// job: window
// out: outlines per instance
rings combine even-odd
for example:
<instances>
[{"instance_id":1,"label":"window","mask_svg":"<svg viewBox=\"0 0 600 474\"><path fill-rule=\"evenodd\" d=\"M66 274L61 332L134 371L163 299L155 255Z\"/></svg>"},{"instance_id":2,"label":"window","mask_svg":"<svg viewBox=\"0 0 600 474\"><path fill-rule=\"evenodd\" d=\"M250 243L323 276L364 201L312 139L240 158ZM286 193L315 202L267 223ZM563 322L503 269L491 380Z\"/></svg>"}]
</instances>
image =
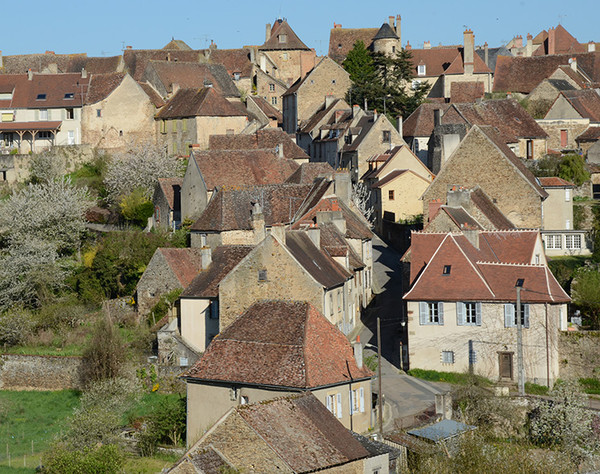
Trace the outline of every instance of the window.
<instances>
[{"instance_id":1,"label":"window","mask_svg":"<svg viewBox=\"0 0 600 474\"><path fill-rule=\"evenodd\" d=\"M51 137L52 136L50 131L39 131L37 135L38 139L50 139Z\"/></svg>"},{"instance_id":2,"label":"window","mask_svg":"<svg viewBox=\"0 0 600 474\"><path fill-rule=\"evenodd\" d=\"M330 312L330 316L333 316L333 293L330 293L329 296L329 302Z\"/></svg>"},{"instance_id":3,"label":"window","mask_svg":"<svg viewBox=\"0 0 600 474\"><path fill-rule=\"evenodd\" d=\"M271 83L270 85L269 83L269 90L270 92L274 92L275 90L275 84Z\"/></svg>"},{"instance_id":4,"label":"window","mask_svg":"<svg viewBox=\"0 0 600 474\"><path fill-rule=\"evenodd\" d=\"M326 405L328 410L338 418L342 418L342 406L341 393L337 393L333 394L327 394Z\"/></svg>"},{"instance_id":5,"label":"window","mask_svg":"<svg viewBox=\"0 0 600 474\"><path fill-rule=\"evenodd\" d=\"M187 132L187 125L188 119L184 119L186 118L182 119L182 128L183 132Z\"/></svg>"},{"instance_id":6,"label":"window","mask_svg":"<svg viewBox=\"0 0 600 474\"><path fill-rule=\"evenodd\" d=\"M271 100L272 105L277 105L277 97L272 97Z\"/></svg>"},{"instance_id":7,"label":"window","mask_svg":"<svg viewBox=\"0 0 600 474\"><path fill-rule=\"evenodd\" d=\"M418 67L418 75L421 76L425 76L426 74L426 65L422 64L419 64Z\"/></svg>"},{"instance_id":8,"label":"window","mask_svg":"<svg viewBox=\"0 0 600 474\"><path fill-rule=\"evenodd\" d=\"M160 125L160 133L165 134L166 132L166 122L165 120L161 120ZM99 109L98 112L100 112Z\"/></svg>"},{"instance_id":9,"label":"window","mask_svg":"<svg viewBox=\"0 0 600 474\"><path fill-rule=\"evenodd\" d=\"M10 92L0 92L0 100L11 100L13 97L13 93L12 91Z\"/></svg>"},{"instance_id":10,"label":"window","mask_svg":"<svg viewBox=\"0 0 600 474\"><path fill-rule=\"evenodd\" d=\"M415 90L419 88L421 84L421 81L419 80L413 80L411 84L412 89Z\"/></svg>"},{"instance_id":11,"label":"window","mask_svg":"<svg viewBox=\"0 0 600 474\"><path fill-rule=\"evenodd\" d=\"M69 100L75 99L74 98L74 93L65 93L64 98L64 99Z\"/></svg>"},{"instance_id":12,"label":"window","mask_svg":"<svg viewBox=\"0 0 600 474\"><path fill-rule=\"evenodd\" d=\"M226 129L226 135L234 135L235 133L234 129Z\"/></svg>"},{"instance_id":13,"label":"window","mask_svg":"<svg viewBox=\"0 0 600 474\"><path fill-rule=\"evenodd\" d=\"M564 129L560 130L560 146L562 147L566 147L568 142L568 130Z\"/></svg>"},{"instance_id":14,"label":"window","mask_svg":"<svg viewBox=\"0 0 600 474\"><path fill-rule=\"evenodd\" d=\"M12 112L8 113L5 113L5 112L1 114L1 121L4 122L10 122L14 121L14 115Z\"/></svg>"},{"instance_id":15,"label":"window","mask_svg":"<svg viewBox=\"0 0 600 474\"><path fill-rule=\"evenodd\" d=\"M389 190L388 193L388 199L391 200L389 201L394 200L394 190Z\"/></svg>"},{"instance_id":16,"label":"window","mask_svg":"<svg viewBox=\"0 0 600 474\"><path fill-rule=\"evenodd\" d=\"M341 309L342 304L342 300L341 291L338 291L337 294L337 311L339 312Z\"/></svg>"},{"instance_id":17,"label":"window","mask_svg":"<svg viewBox=\"0 0 600 474\"><path fill-rule=\"evenodd\" d=\"M365 409L364 402L364 387L359 387L361 388L350 390L350 414L359 413L364 413Z\"/></svg>"},{"instance_id":18,"label":"window","mask_svg":"<svg viewBox=\"0 0 600 474\"><path fill-rule=\"evenodd\" d=\"M48 110L46 109L40 109L39 112L39 119L43 121L47 121L48 119Z\"/></svg>"},{"instance_id":19,"label":"window","mask_svg":"<svg viewBox=\"0 0 600 474\"><path fill-rule=\"evenodd\" d=\"M391 131L387 130L384 130L382 134L382 141L387 143L391 141Z\"/></svg>"},{"instance_id":20,"label":"window","mask_svg":"<svg viewBox=\"0 0 600 474\"><path fill-rule=\"evenodd\" d=\"M505 327L509 328L513 328L517 326L517 320L516 303L506 303L504 307ZM521 304L521 323L523 328L529 328L529 304Z\"/></svg>"},{"instance_id":21,"label":"window","mask_svg":"<svg viewBox=\"0 0 600 474\"><path fill-rule=\"evenodd\" d=\"M562 235L548 235L545 237L546 241L546 248L549 249L561 249L562 247Z\"/></svg>"},{"instance_id":22,"label":"window","mask_svg":"<svg viewBox=\"0 0 600 474\"><path fill-rule=\"evenodd\" d=\"M436 324L443 325L443 302L419 302L419 320L421 325L425 325Z\"/></svg>"},{"instance_id":23,"label":"window","mask_svg":"<svg viewBox=\"0 0 600 474\"><path fill-rule=\"evenodd\" d=\"M566 188L565 191L565 201L567 201L567 202L571 200L571 190L568 188Z\"/></svg>"},{"instance_id":24,"label":"window","mask_svg":"<svg viewBox=\"0 0 600 474\"><path fill-rule=\"evenodd\" d=\"M72 108L67 108L66 111L66 119L69 120L73 120L74 118L74 109Z\"/></svg>"},{"instance_id":25,"label":"window","mask_svg":"<svg viewBox=\"0 0 600 474\"><path fill-rule=\"evenodd\" d=\"M211 300L209 308L209 319L216 320L220 319L219 318L219 304L218 300Z\"/></svg>"},{"instance_id":26,"label":"window","mask_svg":"<svg viewBox=\"0 0 600 474\"><path fill-rule=\"evenodd\" d=\"M68 131L67 144L70 145L74 145L75 143L75 132L74 130L70 130Z\"/></svg>"},{"instance_id":27,"label":"window","mask_svg":"<svg viewBox=\"0 0 600 474\"><path fill-rule=\"evenodd\" d=\"M41 94L37 94L36 100L46 100L47 98L47 94L43 93L39 93Z\"/></svg>"},{"instance_id":28,"label":"window","mask_svg":"<svg viewBox=\"0 0 600 474\"><path fill-rule=\"evenodd\" d=\"M533 153L533 140L527 140L526 143L526 158L528 159L532 159L534 158Z\"/></svg>"},{"instance_id":29,"label":"window","mask_svg":"<svg viewBox=\"0 0 600 474\"><path fill-rule=\"evenodd\" d=\"M233 76L233 80L235 81L239 81L241 76L240 72L234 72Z\"/></svg>"},{"instance_id":30,"label":"window","mask_svg":"<svg viewBox=\"0 0 600 474\"><path fill-rule=\"evenodd\" d=\"M155 206L154 217L155 222L160 223L160 208L159 206Z\"/></svg>"},{"instance_id":31,"label":"window","mask_svg":"<svg viewBox=\"0 0 600 474\"><path fill-rule=\"evenodd\" d=\"M480 326L481 324L481 303L471 302L456 302L457 320L457 326L475 325Z\"/></svg>"},{"instance_id":32,"label":"window","mask_svg":"<svg viewBox=\"0 0 600 474\"><path fill-rule=\"evenodd\" d=\"M97 118L103 117L102 116L102 110L100 109L96 109L96 114Z\"/></svg>"},{"instance_id":33,"label":"window","mask_svg":"<svg viewBox=\"0 0 600 474\"><path fill-rule=\"evenodd\" d=\"M342 45L340 42L338 45L338 49L341 50L342 49Z\"/></svg>"},{"instance_id":34,"label":"window","mask_svg":"<svg viewBox=\"0 0 600 474\"><path fill-rule=\"evenodd\" d=\"M286 43L287 41L287 35L285 34L279 34L278 37L279 43Z\"/></svg>"},{"instance_id":35,"label":"window","mask_svg":"<svg viewBox=\"0 0 600 474\"><path fill-rule=\"evenodd\" d=\"M443 275L450 275L451 271L451 265L444 265L443 270Z\"/></svg>"},{"instance_id":36,"label":"window","mask_svg":"<svg viewBox=\"0 0 600 474\"><path fill-rule=\"evenodd\" d=\"M396 51L396 50L395 46L392 46L392 53L395 53Z\"/></svg>"},{"instance_id":37,"label":"window","mask_svg":"<svg viewBox=\"0 0 600 474\"><path fill-rule=\"evenodd\" d=\"M282 59L285 61L287 61L289 58L287 51L286 53L285 51L282 55Z\"/></svg>"},{"instance_id":38,"label":"window","mask_svg":"<svg viewBox=\"0 0 600 474\"><path fill-rule=\"evenodd\" d=\"M570 250L581 249L581 235L566 235L565 242L565 248Z\"/></svg>"},{"instance_id":39,"label":"window","mask_svg":"<svg viewBox=\"0 0 600 474\"><path fill-rule=\"evenodd\" d=\"M452 351L442 351L441 354L441 360L442 364L454 364L454 352Z\"/></svg>"},{"instance_id":40,"label":"window","mask_svg":"<svg viewBox=\"0 0 600 474\"><path fill-rule=\"evenodd\" d=\"M123 130L120 130L119 132L119 136L121 136L122 138L123 134Z\"/></svg>"},{"instance_id":41,"label":"window","mask_svg":"<svg viewBox=\"0 0 600 474\"><path fill-rule=\"evenodd\" d=\"M336 83L336 79L332 79L332 84L335 85Z\"/></svg>"},{"instance_id":42,"label":"window","mask_svg":"<svg viewBox=\"0 0 600 474\"><path fill-rule=\"evenodd\" d=\"M566 219L565 224L565 229L570 230L571 228L571 223L569 219Z\"/></svg>"},{"instance_id":43,"label":"window","mask_svg":"<svg viewBox=\"0 0 600 474\"><path fill-rule=\"evenodd\" d=\"M265 269L263 269L258 271L258 281L267 281L267 270Z\"/></svg>"},{"instance_id":44,"label":"window","mask_svg":"<svg viewBox=\"0 0 600 474\"><path fill-rule=\"evenodd\" d=\"M249 402L249 397L247 396L241 396L240 400L240 404L243 405L247 405Z\"/></svg>"}]
</instances>

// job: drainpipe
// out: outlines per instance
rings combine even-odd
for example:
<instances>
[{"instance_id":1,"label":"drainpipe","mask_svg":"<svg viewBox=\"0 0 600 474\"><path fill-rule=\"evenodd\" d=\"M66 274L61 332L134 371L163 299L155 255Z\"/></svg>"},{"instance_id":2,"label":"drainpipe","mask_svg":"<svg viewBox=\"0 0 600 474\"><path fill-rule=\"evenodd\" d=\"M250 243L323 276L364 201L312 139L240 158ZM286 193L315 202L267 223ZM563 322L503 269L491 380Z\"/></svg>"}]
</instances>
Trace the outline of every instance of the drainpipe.
<instances>
[{"instance_id":1,"label":"drainpipe","mask_svg":"<svg viewBox=\"0 0 600 474\"><path fill-rule=\"evenodd\" d=\"M546 328L545 332L546 342L546 349L547 381L547 385L549 389L551 388L550 379L550 364L549 341L549 333L548 324L549 320L548 313L548 303L545 303L545 322Z\"/></svg>"}]
</instances>

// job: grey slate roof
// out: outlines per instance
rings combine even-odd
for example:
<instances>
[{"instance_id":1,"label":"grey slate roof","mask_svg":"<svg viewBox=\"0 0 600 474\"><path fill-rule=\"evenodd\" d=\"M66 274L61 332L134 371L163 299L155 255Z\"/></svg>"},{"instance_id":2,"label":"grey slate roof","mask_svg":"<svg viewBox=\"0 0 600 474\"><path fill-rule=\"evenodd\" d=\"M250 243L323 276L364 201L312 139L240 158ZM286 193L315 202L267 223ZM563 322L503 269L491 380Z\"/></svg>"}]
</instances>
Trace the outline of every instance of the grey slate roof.
<instances>
[{"instance_id":1,"label":"grey slate roof","mask_svg":"<svg viewBox=\"0 0 600 474\"><path fill-rule=\"evenodd\" d=\"M390 25L387 23L383 23L379 30L373 39L373 41L380 39L399 39L397 35Z\"/></svg>"}]
</instances>

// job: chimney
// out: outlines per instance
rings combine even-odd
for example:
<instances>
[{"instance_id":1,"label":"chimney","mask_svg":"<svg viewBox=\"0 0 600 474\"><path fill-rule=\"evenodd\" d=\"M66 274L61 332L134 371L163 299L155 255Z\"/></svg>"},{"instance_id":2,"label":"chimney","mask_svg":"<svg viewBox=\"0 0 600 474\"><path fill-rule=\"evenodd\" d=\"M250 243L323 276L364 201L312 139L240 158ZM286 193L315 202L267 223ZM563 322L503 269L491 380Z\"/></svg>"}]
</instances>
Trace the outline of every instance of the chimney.
<instances>
[{"instance_id":1,"label":"chimney","mask_svg":"<svg viewBox=\"0 0 600 474\"><path fill-rule=\"evenodd\" d=\"M82 68L81 73L81 78L83 79L87 78L87 72L85 68Z\"/></svg>"},{"instance_id":2,"label":"chimney","mask_svg":"<svg viewBox=\"0 0 600 474\"><path fill-rule=\"evenodd\" d=\"M588 44L587 52L595 52L596 50L596 44L592 41L591 40ZM2 67L1 52L0 50L0 67Z\"/></svg>"},{"instance_id":3,"label":"chimney","mask_svg":"<svg viewBox=\"0 0 600 474\"><path fill-rule=\"evenodd\" d=\"M327 108L332 104L335 99L336 98L332 95L334 94L327 94L325 97L325 108Z\"/></svg>"},{"instance_id":4,"label":"chimney","mask_svg":"<svg viewBox=\"0 0 600 474\"><path fill-rule=\"evenodd\" d=\"M360 335L357 335L356 341L353 344L353 352L356 363L358 368L361 369L363 366L363 349L362 345L360 341Z\"/></svg>"},{"instance_id":5,"label":"chimney","mask_svg":"<svg viewBox=\"0 0 600 474\"><path fill-rule=\"evenodd\" d=\"M463 207L465 210L469 211L471 201L470 200L470 190L460 186L451 186L447 193L447 205L455 208L459 207Z\"/></svg>"},{"instance_id":6,"label":"chimney","mask_svg":"<svg viewBox=\"0 0 600 474\"><path fill-rule=\"evenodd\" d=\"M28 71L28 79L30 82L33 78L33 72L31 68L29 68Z\"/></svg>"},{"instance_id":7,"label":"chimney","mask_svg":"<svg viewBox=\"0 0 600 474\"><path fill-rule=\"evenodd\" d=\"M212 252L210 247L206 246L204 246L201 250L201 269L203 270L207 270L211 264L212 262Z\"/></svg>"},{"instance_id":8,"label":"chimney","mask_svg":"<svg viewBox=\"0 0 600 474\"><path fill-rule=\"evenodd\" d=\"M333 220L333 212L335 211L327 210L325 211L317 211L316 216L316 222L317 226L324 224L331 223Z\"/></svg>"},{"instance_id":9,"label":"chimney","mask_svg":"<svg viewBox=\"0 0 600 474\"><path fill-rule=\"evenodd\" d=\"M522 48L523 46L523 39L521 35L517 35L514 39L514 46L517 48Z\"/></svg>"},{"instance_id":10,"label":"chimney","mask_svg":"<svg viewBox=\"0 0 600 474\"><path fill-rule=\"evenodd\" d=\"M403 118L400 114L397 118L397 126L398 132L401 137L403 137Z\"/></svg>"},{"instance_id":11,"label":"chimney","mask_svg":"<svg viewBox=\"0 0 600 474\"><path fill-rule=\"evenodd\" d=\"M283 224L279 223L277 224L273 224L271 228L271 235L277 240L284 245L285 241L285 227Z\"/></svg>"},{"instance_id":12,"label":"chimney","mask_svg":"<svg viewBox=\"0 0 600 474\"><path fill-rule=\"evenodd\" d=\"M577 58L575 57L571 57L569 61L570 66L573 71L577 72Z\"/></svg>"},{"instance_id":13,"label":"chimney","mask_svg":"<svg viewBox=\"0 0 600 474\"><path fill-rule=\"evenodd\" d=\"M279 143L276 148L277 149L277 153L279 158L282 159L284 158L284 147L283 143Z\"/></svg>"},{"instance_id":14,"label":"chimney","mask_svg":"<svg viewBox=\"0 0 600 474\"><path fill-rule=\"evenodd\" d=\"M357 115L359 110L360 110L360 106L355 104L352 109L352 116L354 119Z\"/></svg>"},{"instance_id":15,"label":"chimney","mask_svg":"<svg viewBox=\"0 0 600 474\"><path fill-rule=\"evenodd\" d=\"M411 46L409 41L408 40L405 48L407 50L411 50L412 48L412 46Z\"/></svg>"},{"instance_id":16,"label":"chimney","mask_svg":"<svg viewBox=\"0 0 600 474\"><path fill-rule=\"evenodd\" d=\"M308 228L307 232L308 236L316 247L320 250L320 229L319 227L315 225Z\"/></svg>"},{"instance_id":17,"label":"chimney","mask_svg":"<svg viewBox=\"0 0 600 474\"><path fill-rule=\"evenodd\" d=\"M401 45L401 15L397 14L396 17L396 23L395 32L398 37L398 44Z\"/></svg>"},{"instance_id":18,"label":"chimney","mask_svg":"<svg viewBox=\"0 0 600 474\"><path fill-rule=\"evenodd\" d=\"M388 19L389 26L394 30L395 30L394 20L394 16L392 15L393 16L389 16Z\"/></svg>"},{"instance_id":19,"label":"chimney","mask_svg":"<svg viewBox=\"0 0 600 474\"><path fill-rule=\"evenodd\" d=\"M556 40L555 34L555 30L553 27L548 30L548 50L547 55L551 55L555 54Z\"/></svg>"},{"instance_id":20,"label":"chimney","mask_svg":"<svg viewBox=\"0 0 600 474\"><path fill-rule=\"evenodd\" d=\"M126 48L128 50L132 50L132 46L131 45L127 45Z\"/></svg>"},{"instance_id":21,"label":"chimney","mask_svg":"<svg viewBox=\"0 0 600 474\"><path fill-rule=\"evenodd\" d=\"M343 116L345 112L344 110L336 110L334 114L334 119L335 123L339 123L340 120Z\"/></svg>"},{"instance_id":22,"label":"chimney","mask_svg":"<svg viewBox=\"0 0 600 474\"><path fill-rule=\"evenodd\" d=\"M346 227L346 221L341 210L339 211L334 211L332 215L333 219L332 221L335 226L340 233L344 236L346 235L347 228Z\"/></svg>"},{"instance_id":23,"label":"chimney","mask_svg":"<svg viewBox=\"0 0 600 474\"><path fill-rule=\"evenodd\" d=\"M166 60L170 62L171 60L171 55L169 51L167 54L167 56Z\"/></svg>"},{"instance_id":24,"label":"chimney","mask_svg":"<svg viewBox=\"0 0 600 474\"><path fill-rule=\"evenodd\" d=\"M373 122L376 122L378 118L378 114L376 108L373 112Z\"/></svg>"},{"instance_id":25,"label":"chimney","mask_svg":"<svg viewBox=\"0 0 600 474\"><path fill-rule=\"evenodd\" d=\"M253 206L251 213L252 225L254 237L254 242L257 244L264 240L265 236L265 222L264 217L261 206L257 202Z\"/></svg>"},{"instance_id":26,"label":"chimney","mask_svg":"<svg viewBox=\"0 0 600 474\"><path fill-rule=\"evenodd\" d=\"M250 56L250 61L253 65L255 63L256 59L256 52L254 48L250 48L249 50Z\"/></svg>"},{"instance_id":27,"label":"chimney","mask_svg":"<svg viewBox=\"0 0 600 474\"><path fill-rule=\"evenodd\" d=\"M477 229L471 229L463 228L462 231L463 234L475 248L479 249L479 230Z\"/></svg>"},{"instance_id":28,"label":"chimney","mask_svg":"<svg viewBox=\"0 0 600 474\"><path fill-rule=\"evenodd\" d=\"M266 25L266 37L265 42L269 41L269 40L271 36L271 25L272 24L268 23Z\"/></svg>"},{"instance_id":29,"label":"chimney","mask_svg":"<svg viewBox=\"0 0 600 474\"><path fill-rule=\"evenodd\" d=\"M431 49L431 42L429 41L425 41L423 47L423 49Z\"/></svg>"},{"instance_id":30,"label":"chimney","mask_svg":"<svg viewBox=\"0 0 600 474\"><path fill-rule=\"evenodd\" d=\"M264 54L261 54L260 59L260 69L264 72L266 72L266 58Z\"/></svg>"},{"instance_id":31,"label":"chimney","mask_svg":"<svg viewBox=\"0 0 600 474\"><path fill-rule=\"evenodd\" d=\"M217 49L217 46L211 38L211 42L209 46L209 50L213 50Z\"/></svg>"},{"instance_id":32,"label":"chimney","mask_svg":"<svg viewBox=\"0 0 600 474\"><path fill-rule=\"evenodd\" d=\"M351 199L352 187L349 171L337 171L334 175L334 193L344 204L349 205Z\"/></svg>"},{"instance_id":33,"label":"chimney","mask_svg":"<svg viewBox=\"0 0 600 474\"><path fill-rule=\"evenodd\" d=\"M486 41L484 44L484 61L487 67L488 66L489 68L489 55L488 44Z\"/></svg>"},{"instance_id":34,"label":"chimney","mask_svg":"<svg viewBox=\"0 0 600 474\"><path fill-rule=\"evenodd\" d=\"M439 109L434 109L433 114L434 112L434 127L436 127L440 125L441 123L441 110Z\"/></svg>"},{"instance_id":35,"label":"chimney","mask_svg":"<svg viewBox=\"0 0 600 474\"><path fill-rule=\"evenodd\" d=\"M468 29L464 31L464 47L463 51L464 69L464 73L468 75L473 74L474 70L474 35L472 30Z\"/></svg>"},{"instance_id":36,"label":"chimney","mask_svg":"<svg viewBox=\"0 0 600 474\"><path fill-rule=\"evenodd\" d=\"M525 54L526 57L531 57L533 52L533 37L529 32L527 35L527 40Z\"/></svg>"}]
</instances>

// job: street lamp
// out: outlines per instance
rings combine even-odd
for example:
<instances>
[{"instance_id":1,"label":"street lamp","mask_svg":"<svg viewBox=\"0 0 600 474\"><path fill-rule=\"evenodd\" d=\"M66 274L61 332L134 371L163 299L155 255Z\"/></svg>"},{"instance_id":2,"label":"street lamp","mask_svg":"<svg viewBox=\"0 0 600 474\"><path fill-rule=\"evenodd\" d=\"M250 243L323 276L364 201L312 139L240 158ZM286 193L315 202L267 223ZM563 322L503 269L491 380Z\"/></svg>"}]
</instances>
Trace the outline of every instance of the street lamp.
<instances>
[{"instance_id":1,"label":"street lamp","mask_svg":"<svg viewBox=\"0 0 600 474\"><path fill-rule=\"evenodd\" d=\"M521 292L522 287L523 289L524 279L518 278L515 285L516 291L516 305L517 327L517 359L518 381L518 387L519 395L524 396L525 394L525 383L524 374L523 353L522 328Z\"/></svg>"}]
</instances>

